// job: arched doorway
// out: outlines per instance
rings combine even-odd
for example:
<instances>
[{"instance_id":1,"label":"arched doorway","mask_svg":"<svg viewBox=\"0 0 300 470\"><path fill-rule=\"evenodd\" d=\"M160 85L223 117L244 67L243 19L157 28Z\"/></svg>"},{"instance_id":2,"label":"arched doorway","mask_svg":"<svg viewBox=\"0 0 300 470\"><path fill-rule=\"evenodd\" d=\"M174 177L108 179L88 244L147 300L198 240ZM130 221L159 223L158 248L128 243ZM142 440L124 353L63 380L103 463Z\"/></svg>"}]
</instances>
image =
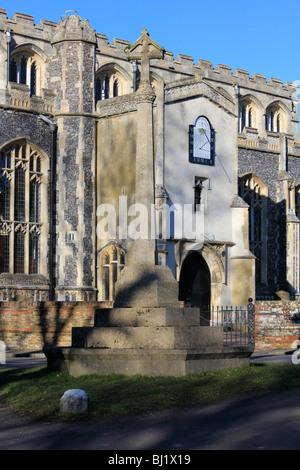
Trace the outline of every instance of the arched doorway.
<instances>
[{"instance_id":1,"label":"arched doorway","mask_svg":"<svg viewBox=\"0 0 300 470\"><path fill-rule=\"evenodd\" d=\"M179 282L179 300L184 302L192 307L199 307L201 312L201 318L209 319L210 306L211 300L211 278L209 269L207 264L203 257L197 252L191 252L185 259L182 265Z\"/></svg>"}]
</instances>

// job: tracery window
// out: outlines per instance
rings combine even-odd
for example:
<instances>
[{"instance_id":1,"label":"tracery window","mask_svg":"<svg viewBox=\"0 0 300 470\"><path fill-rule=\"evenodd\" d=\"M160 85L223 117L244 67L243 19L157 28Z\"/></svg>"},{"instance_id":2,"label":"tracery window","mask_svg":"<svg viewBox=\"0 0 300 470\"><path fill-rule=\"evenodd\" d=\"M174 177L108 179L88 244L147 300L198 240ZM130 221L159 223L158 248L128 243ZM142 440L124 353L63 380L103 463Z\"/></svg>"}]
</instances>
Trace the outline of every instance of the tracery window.
<instances>
[{"instance_id":1,"label":"tracery window","mask_svg":"<svg viewBox=\"0 0 300 470\"><path fill-rule=\"evenodd\" d=\"M263 282L263 259L266 255L266 249L264 237L265 227L265 193L266 189L258 178L251 174L240 179L239 184L239 195L249 206L249 248L256 258L256 282Z\"/></svg>"},{"instance_id":2,"label":"tracery window","mask_svg":"<svg viewBox=\"0 0 300 470\"><path fill-rule=\"evenodd\" d=\"M282 132L282 113L278 105L273 105L268 108L266 112L265 119L265 126L267 131L274 132Z\"/></svg>"},{"instance_id":3,"label":"tracery window","mask_svg":"<svg viewBox=\"0 0 300 470\"><path fill-rule=\"evenodd\" d=\"M21 52L13 55L10 64L10 81L21 84L28 85L29 87L31 97L35 95L40 95L41 87L41 61L36 54L32 54L29 52Z\"/></svg>"},{"instance_id":4,"label":"tracery window","mask_svg":"<svg viewBox=\"0 0 300 470\"><path fill-rule=\"evenodd\" d=\"M34 274L39 274L40 244L40 238L42 227L40 206L41 202L41 184L43 176L41 169L41 155L28 143L24 141L15 145L11 145L0 151L0 272Z\"/></svg>"},{"instance_id":5,"label":"tracery window","mask_svg":"<svg viewBox=\"0 0 300 470\"><path fill-rule=\"evenodd\" d=\"M119 90L120 86L119 81L114 72L107 71L97 76L96 81L96 101L107 99L113 97L119 96Z\"/></svg>"},{"instance_id":6,"label":"tracery window","mask_svg":"<svg viewBox=\"0 0 300 470\"><path fill-rule=\"evenodd\" d=\"M121 248L114 246L110 246L102 255L102 290L103 288L102 297L105 300L114 300L115 296L115 285L121 271L125 265L125 252Z\"/></svg>"},{"instance_id":7,"label":"tracery window","mask_svg":"<svg viewBox=\"0 0 300 470\"><path fill-rule=\"evenodd\" d=\"M251 128L255 127L255 121L254 123L255 113L255 107L253 103L249 100L244 99L244 100L240 102L239 107L239 132L243 132L244 128L247 127Z\"/></svg>"},{"instance_id":8,"label":"tracery window","mask_svg":"<svg viewBox=\"0 0 300 470\"><path fill-rule=\"evenodd\" d=\"M96 101L103 100L105 100L109 98L114 98L115 96L119 96L119 83L118 79L113 76L112 74L108 73L104 74L106 75L102 75L96 78Z\"/></svg>"},{"instance_id":9,"label":"tracery window","mask_svg":"<svg viewBox=\"0 0 300 470\"><path fill-rule=\"evenodd\" d=\"M95 102L102 100L118 97L131 92L132 79L124 69L118 65L114 63L109 63L111 64L102 65L100 69L96 72L95 83Z\"/></svg>"}]
</instances>

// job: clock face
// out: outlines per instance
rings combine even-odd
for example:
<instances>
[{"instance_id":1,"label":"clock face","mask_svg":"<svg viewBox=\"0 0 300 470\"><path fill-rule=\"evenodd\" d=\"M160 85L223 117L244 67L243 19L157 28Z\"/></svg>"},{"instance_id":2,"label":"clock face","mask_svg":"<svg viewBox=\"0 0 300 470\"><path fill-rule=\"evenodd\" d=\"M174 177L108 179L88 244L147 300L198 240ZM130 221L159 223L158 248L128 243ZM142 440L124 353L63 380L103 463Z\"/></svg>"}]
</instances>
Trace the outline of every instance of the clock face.
<instances>
[{"instance_id":1,"label":"clock face","mask_svg":"<svg viewBox=\"0 0 300 470\"><path fill-rule=\"evenodd\" d=\"M210 125L208 121L205 117L201 117L197 119L194 128L194 158L199 158L207 160L211 160L211 130Z\"/></svg>"},{"instance_id":2,"label":"clock face","mask_svg":"<svg viewBox=\"0 0 300 470\"><path fill-rule=\"evenodd\" d=\"M194 163L208 165L214 165L214 146L215 148L214 139L214 131L206 117L201 116L196 119L195 125L189 125L189 162Z\"/></svg>"}]
</instances>

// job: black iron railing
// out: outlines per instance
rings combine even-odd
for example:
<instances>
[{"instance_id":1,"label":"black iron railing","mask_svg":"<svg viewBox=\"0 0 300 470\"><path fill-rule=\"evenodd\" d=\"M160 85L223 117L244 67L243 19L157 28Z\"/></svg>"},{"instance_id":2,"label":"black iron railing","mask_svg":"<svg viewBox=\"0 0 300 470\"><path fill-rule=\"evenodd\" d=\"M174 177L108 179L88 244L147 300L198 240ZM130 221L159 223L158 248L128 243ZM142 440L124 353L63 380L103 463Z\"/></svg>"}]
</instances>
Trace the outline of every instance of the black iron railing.
<instances>
[{"instance_id":1,"label":"black iron railing","mask_svg":"<svg viewBox=\"0 0 300 470\"><path fill-rule=\"evenodd\" d=\"M200 310L200 326L222 326L223 328L224 340L223 345L229 347L242 347L240 346L254 347L255 339L255 309L251 299L249 299L248 305L234 307L232 306L212 307L208 310L204 309Z\"/></svg>"}]
</instances>

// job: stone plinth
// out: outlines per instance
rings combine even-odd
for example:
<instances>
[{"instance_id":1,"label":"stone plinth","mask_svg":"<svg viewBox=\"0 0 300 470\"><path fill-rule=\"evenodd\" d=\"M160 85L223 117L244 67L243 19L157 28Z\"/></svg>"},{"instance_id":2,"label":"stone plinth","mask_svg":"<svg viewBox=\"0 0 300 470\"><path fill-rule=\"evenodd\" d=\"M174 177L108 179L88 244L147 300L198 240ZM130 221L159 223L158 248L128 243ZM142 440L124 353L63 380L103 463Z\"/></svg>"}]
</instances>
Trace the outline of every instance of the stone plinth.
<instances>
[{"instance_id":1,"label":"stone plinth","mask_svg":"<svg viewBox=\"0 0 300 470\"><path fill-rule=\"evenodd\" d=\"M196 308L169 308L163 307L153 308L117 308L96 310L95 314L94 327L77 327L72 329L72 346L68 348L54 348L48 347L44 349L49 368L67 372L73 376L92 374L109 374L113 373L127 375L140 374L150 376L183 376L194 373L249 365L249 360L254 348L223 348L223 327L200 326L200 311Z\"/></svg>"},{"instance_id":2,"label":"stone plinth","mask_svg":"<svg viewBox=\"0 0 300 470\"><path fill-rule=\"evenodd\" d=\"M165 308L100 308L95 311L94 322L94 327L142 327L140 326L149 327L178 326L199 326L199 317L200 313L199 308Z\"/></svg>"},{"instance_id":3,"label":"stone plinth","mask_svg":"<svg viewBox=\"0 0 300 470\"><path fill-rule=\"evenodd\" d=\"M223 331L221 327L207 328L200 325L200 311L196 308L174 309L161 307L159 308L145 308L141 309L131 308L101 309L95 313L94 327L76 327L72 329L72 346L76 348L90 348L97 349L101 348L118 349L164 349L193 348L212 346L221 346L223 342Z\"/></svg>"},{"instance_id":4,"label":"stone plinth","mask_svg":"<svg viewBox=\"0 0 300 470\"><path fill-rule=\"evenodd\" d=\"M94 348L129 349L133 348L142 349L165 349L192 348L223 345L223 332L221 327L208 328L200 326L200 311L196 308L161 308L125 308L101 309L95 313L94 327L76 327L72 329L72 346L78 348Z\"/></svg>"},{"instance_id":5,"label":"stone plinth","mask_svg":"<svg viewBox=\"0 0 300 470\"><path fill-rule=\"evenodd\" d=\"M134 348L153 349L165 349L192 348L221 345L223 340L223 332L221 327L174 327L171 326L167 327L108 327L108 328L94 327L72 328L72 346L79 348L99 348L122 349Z\"/></svg>"},{"instance_id":6,"label":"stone plinth","mask_svg":"<svg viewBox=\"0 0 300 470\"><path fill-rule=\"evenodd\" d=\"M245 366L249 366L249 359L253 351L252 349L242 348L238 353L236 348L232 349L228 348L224 349L220 347L206 347L208 348L162 350L154 349L113 349L59 348L46 348L45 352L47 356L48 364L49 368L66 372L75 377L92 374L100 375L113 374L132 375L139 374L147 376L164 376L181 377L190 374L197 374L203 372L207 372Z\"/></svg>"}]
</instances>

